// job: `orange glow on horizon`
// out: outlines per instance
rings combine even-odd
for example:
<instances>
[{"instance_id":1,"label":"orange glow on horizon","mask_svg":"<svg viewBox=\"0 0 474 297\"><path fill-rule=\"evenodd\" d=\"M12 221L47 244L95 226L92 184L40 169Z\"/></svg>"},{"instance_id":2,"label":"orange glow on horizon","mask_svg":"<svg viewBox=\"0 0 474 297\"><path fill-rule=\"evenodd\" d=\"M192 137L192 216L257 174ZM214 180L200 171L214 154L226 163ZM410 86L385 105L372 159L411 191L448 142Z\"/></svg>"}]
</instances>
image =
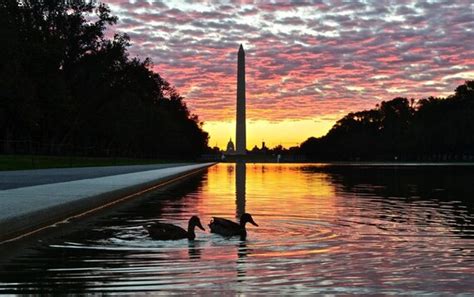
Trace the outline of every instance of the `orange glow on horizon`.
<instances>
[{"instance_id":1,"label":"orange glow on horizon","mask_svg":"<svg viewBox=\"0 0 474 297\"><path fill-rule=\"evenodd\" d=\"M281 145L286 148L299 145L310 137L318 137L326 134L336 121L337 117L336 115L333 120L329 118L310 120L284 120L276 122L272 122L263 120L255 121L251 121L247 120L247 149L251 150L255 145L260 148L263 140L267 147L272 148L278 145ZM217 146L221 149L225 150L230 137L235 145L235 121L209 121L204 123L204 130L210 134L209 147Z\"/></svg>"}]
</instances>

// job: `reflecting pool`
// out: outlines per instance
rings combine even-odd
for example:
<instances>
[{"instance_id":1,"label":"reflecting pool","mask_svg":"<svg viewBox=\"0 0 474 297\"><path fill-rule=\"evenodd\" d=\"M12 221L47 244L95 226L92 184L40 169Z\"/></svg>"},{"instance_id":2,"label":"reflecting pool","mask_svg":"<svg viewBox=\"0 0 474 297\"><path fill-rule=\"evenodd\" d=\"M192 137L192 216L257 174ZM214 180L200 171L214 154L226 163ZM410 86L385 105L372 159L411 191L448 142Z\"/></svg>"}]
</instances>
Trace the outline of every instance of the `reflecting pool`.
<instances>
[{"instance_id":1,"label":"reflecting pool","mask_svg":"<svg viewBox=\"0 0 474 297\"><path fill-rule=\"evenodd\" d=\"M129 293L133 292L190 293L255 293L276 292L284 294L401 294L408 295L436 293L449 295L474 293L474 166L360 165L296 164L219 164L178 185L151 193L106 214L80 222L67 223L58 234L28 243L15 255L7 257L0 256L0 293ZM208 232L196 230L197 238L193 243L183 240L169 242L155 241L149 237L143 225L156 221L173 223L185 227L191 215L198 215ZM247 241L210 234L207 225L213 215L235 220L244 212L251 213L259 227L247 225Z\"/></svg>"}]
</instances>

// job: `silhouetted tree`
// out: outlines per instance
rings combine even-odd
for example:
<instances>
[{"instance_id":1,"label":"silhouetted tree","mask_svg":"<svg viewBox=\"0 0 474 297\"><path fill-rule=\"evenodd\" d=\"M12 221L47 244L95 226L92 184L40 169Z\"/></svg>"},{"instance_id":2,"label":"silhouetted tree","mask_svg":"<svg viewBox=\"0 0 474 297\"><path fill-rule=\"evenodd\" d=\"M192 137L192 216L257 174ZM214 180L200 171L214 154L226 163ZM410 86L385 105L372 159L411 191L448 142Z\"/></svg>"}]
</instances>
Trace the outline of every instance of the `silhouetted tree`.
<instances>
[{"instance_id":1,"label":"silhouetted tree","mask_svg":"<svg viewBox=\"0 0 474 297\"><path fill-rule=\"evenodd\" d=\"M455 94L446 98L440 98L428 97L417 102L403 98L398 98L382 103L374 109L348 114L338 121L326 135L320 138L311 137L301 144L300 151L312 159L329 160L451 160L472 160L474 153L474 123L472 119L474 115L474 81L467 81L462 85L456 88Z\"/></svg>"},{"instance_id":2,"label":"silhouetted tree","mask_svg":"<svg viewBox=\"0 0 474 297\"><path fill-rule=\"evenodd\" d=\"M37 144L40 152L60 154L69 153L86 153L90 155L113 155L143 157L173 156L178 157L196 157L207 149L208 134L204 132L197 116L190 113L178 92L158 74L150 70L152 65L149 59L142 60L128 57L129 37L123 34L117 34L110 40L105 35L106 28L117 21L106 5L84 0L69 1L37 0L5 0L0 3L0 36L1 40L0 67L0 138L3 142L2 151L6 153L24 152L25 148L12 147L12 140Z\"/></svg>"}]
</instances>

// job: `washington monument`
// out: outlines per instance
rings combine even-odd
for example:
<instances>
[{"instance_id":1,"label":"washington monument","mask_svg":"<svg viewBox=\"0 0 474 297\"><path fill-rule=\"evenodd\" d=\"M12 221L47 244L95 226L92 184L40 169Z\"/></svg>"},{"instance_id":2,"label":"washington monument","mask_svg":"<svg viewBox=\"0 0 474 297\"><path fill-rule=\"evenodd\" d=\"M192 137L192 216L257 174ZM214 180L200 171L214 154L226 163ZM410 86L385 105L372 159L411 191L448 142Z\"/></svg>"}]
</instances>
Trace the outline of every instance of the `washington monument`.
<instances>
[{"instance_id":1,"label":"washington monument","mask_svg":"<svg viewBox=\"0 0 474 297\"><path fill-rule=\"evenodd\" d=\"M237 88L236 129L236 153L239 155L246 155L246 117L245 113L246 109L245 73L245 52L241 43L238 53L237 81Z\"/></svg>"}]
</instances>

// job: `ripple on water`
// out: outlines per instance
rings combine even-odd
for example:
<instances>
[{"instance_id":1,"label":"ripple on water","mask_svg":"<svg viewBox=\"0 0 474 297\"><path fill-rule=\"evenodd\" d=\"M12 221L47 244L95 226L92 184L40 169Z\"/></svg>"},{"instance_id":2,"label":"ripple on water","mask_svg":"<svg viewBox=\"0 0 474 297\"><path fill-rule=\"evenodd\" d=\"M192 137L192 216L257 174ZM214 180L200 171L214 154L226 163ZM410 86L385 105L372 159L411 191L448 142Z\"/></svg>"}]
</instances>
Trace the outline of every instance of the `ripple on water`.
<instances>
[{"instance_id":1,"label":"ripple on water","mask_svg":"<svg viewBox=\"0 0 474 297\"><path fill-rule=\"evenodd\" d=\"M31 246L29 252L0 263L0 293L92 293L96 292L123 293L154 291L167 292L171 291L209 293L266 293L273 290L281 294L448 294L474 293L474 286L471 280L474 273L473 208L469 184L474 174L465 169L457 173L458 179L441 179L446 175L442 167L428 170L411 166L406 176L403 168L359 168L352 166L351 170L317 165L292 165L248 164L245 168L225 163L211 168L206 175L192 179L174 189L161 190L105 217L92 220L82 230L71 232ZM157 241L150 238L143 226L154 221L170 222L185 227L190 216L198 214L204 226L214 215L233 219L243 211L250 212L260 227L248 226L248 239L228 238L196 230L197 240Z\"/></svg>"}]
</instances>

